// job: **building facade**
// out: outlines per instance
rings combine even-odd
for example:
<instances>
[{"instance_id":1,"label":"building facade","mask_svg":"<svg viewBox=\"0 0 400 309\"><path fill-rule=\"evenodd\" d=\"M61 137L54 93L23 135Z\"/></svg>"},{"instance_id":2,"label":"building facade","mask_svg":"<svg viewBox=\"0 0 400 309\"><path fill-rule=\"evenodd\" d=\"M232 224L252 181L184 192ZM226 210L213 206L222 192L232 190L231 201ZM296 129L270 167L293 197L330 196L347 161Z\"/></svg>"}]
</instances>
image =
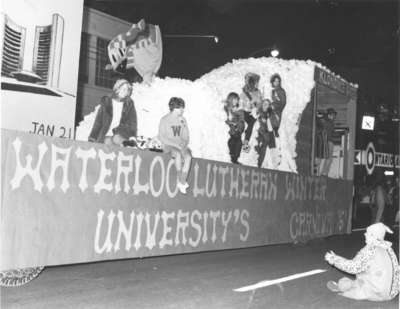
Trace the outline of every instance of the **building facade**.
<instances>
[{"instance_id":1,"label":"building facade","mask_svg":"<svg viewBox=\"0 0 400 309\"><path fill-rule=\"evenodd\" d=\"M93 9L84 7L81 43L79 71L77 104L76 117L76 125L88 114L94 111L102 96L109 94L116 79L121 77L112 71L104 69L109 62L107 51L107 47L110 40L120 33L125 32L131 27L131 23Z\"/></svg>"}]
</instances>

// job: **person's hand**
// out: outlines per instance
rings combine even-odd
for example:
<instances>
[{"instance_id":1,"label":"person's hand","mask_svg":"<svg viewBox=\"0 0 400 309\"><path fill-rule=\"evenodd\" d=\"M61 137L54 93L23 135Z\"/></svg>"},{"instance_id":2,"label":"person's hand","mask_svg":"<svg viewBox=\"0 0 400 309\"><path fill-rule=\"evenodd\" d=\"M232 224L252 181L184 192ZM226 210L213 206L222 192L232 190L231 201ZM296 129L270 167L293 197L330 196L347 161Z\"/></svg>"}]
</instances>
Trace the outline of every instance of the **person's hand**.
<instances>
[{"instance_id":1,"label":"person's hand","mask_svg":"<svg viewBox=\"0 0 400 309\"><path fill-rule=\"evenodd\" d=\"M113 143L117 145L121 146L124 140L125 140L121 135L117 134L113 136L112 139Z\"/></svg>"},{"instance_id":2,"label":"person's hand","mask_svg":"<svg viewBox=\"0 0 400 309\"><path fill-rule=\"evenodd\" d=\"M325 259L329 264L333 265L335 260L336 254L332 251L330 251L325 254Z\"/></svg>"}]
</instances>

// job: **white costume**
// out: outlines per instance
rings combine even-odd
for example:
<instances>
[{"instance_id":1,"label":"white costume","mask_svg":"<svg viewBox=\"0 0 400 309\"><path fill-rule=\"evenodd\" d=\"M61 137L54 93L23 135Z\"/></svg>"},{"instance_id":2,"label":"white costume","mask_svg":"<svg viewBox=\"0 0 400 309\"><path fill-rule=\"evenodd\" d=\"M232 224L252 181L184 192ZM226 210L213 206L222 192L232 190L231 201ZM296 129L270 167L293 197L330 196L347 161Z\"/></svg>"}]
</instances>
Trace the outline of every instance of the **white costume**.
<instances>
[{"instance_id":1,"label":"white costume","mask_svg":"<svg viewBox=\"0 0 400 309\"><path fill-rule=\"evenodd\" d=\"M392 231L382 223L377 223L368 227L366 233L366 246L362 248L352 260L349 260L336 255L332 252L325 255L325 259L332 265L345 272L356 275L356 279L352 280L346 277L339 280L338 283L331 281L328 282L328 288L334 292L338 292L343 296L354 299L362 300L381 301L392 300L399 292L399 264L390 242L384 240L385 231L392 233Z\"/></svg>"}]
</instances>

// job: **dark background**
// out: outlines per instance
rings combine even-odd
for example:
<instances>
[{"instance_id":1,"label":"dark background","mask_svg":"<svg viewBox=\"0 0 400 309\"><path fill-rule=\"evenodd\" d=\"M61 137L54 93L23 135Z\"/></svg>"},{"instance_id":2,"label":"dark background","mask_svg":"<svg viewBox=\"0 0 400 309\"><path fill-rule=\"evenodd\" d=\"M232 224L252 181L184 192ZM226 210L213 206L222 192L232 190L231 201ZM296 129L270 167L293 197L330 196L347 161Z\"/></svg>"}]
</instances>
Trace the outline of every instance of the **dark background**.
<instances>
[{"instance_id":1,"label":"dark background","mask_svg":"<svg viewBox=\"0 0 400 309\"><path fill-rule=\"evenodd\" d=\"M163 38L163 63L158 75L184 78L193 80L233 59L248 58L253 52L256 57L267 55L267 50L258 50L275 45L279 48L281 59L310 59L321 63L350 82L359 84L358 98L357 128L361 128L361 115L370 114L377 117L375 132L357 130L357 148L364 148L369 141L374 141L377 151L398 152L399 123L391 120L398 118L399 100L398 94L399 84L398 76L399 68L399 1L360 1L316 0L312 1L242 0L86 0L85 5L131 22L137 22L142 18L151 23L160 25L162 34L196 34L215 35L219 37L219 44L208 38Z\"/></svg>"}]
</instances>

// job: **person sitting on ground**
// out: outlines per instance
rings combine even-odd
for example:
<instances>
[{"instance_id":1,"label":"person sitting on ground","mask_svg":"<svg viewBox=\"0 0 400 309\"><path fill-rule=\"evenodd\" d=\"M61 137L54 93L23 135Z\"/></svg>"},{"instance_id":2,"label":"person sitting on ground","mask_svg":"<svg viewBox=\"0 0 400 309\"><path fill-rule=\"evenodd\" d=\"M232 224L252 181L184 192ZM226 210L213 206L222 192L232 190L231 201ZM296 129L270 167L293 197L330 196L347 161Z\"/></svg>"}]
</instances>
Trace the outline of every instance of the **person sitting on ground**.
<instances>
[{"instance_id":1,"label":"person sitting on ground","mask_svg":"<svg viewBox=\"0 0 400 309\"><path fill-rule=\"evenodd\" d=\"M348 260L335 254L331 251L325 254L325 259L328 263L345 272L356 275L356 279L352 280L346 277L340 279L337 283L333 281L328 281L327 286L331 291L336 292L345 297L359 300L384 301L393 299L399 292L399 267L397 258L392 248L392 243L384 240L386 232L393 233L389 228L382 223L376 223L369 226L366 231L365 236L366 247L365 245L352 260Z\"/></svg>"},{"instance_id":2,"label":"person sitting on ground","mask_svg":"<svg viewBox=\"0 0 400 309\"><path fill-rule=\"evenodd\" d=\"M133 100L131 99L132 87L128 81L124 79L120 79L115 82L111 96L103 96L89 137L90 142L104 143L108 145L116 145L120 146L131 137L136 137L137 131L137 115Z\"/></svg>"},{"instance_id":3,"label":"person sitting on ground","mask_svg":"<svg viewBox=\"0 0 400 309\"><path fill-rule=\"evenodd\" d=\"M249 152L250 148L249 143L251 137L254 124L256 120L256 113L258 109L262 103L262 94L258 88L260 77L258 74L250 73L245 74L245 83L242 94L240 96L241 108L244 112L245 121L247 125L245 132L245 137L243 147L244 151Z\"/></svg>"},{"instance_id":4,"label":"person sitting on ground","mask_svg":"<svg viewBox=\"0 0 400 309\"><path fill-rule=\"evenodd\" d=\"M282 87L282 83L281 78L279 74L276 73L271 76L270 81L272 87L271 96L272 101L271 106L272 111L271 112L271 120L276 137L279 137L279 129L281 121L283 111L286 105L286 92Z\"/></svg>"},{"instance_id":5,"label":"person sitting on ground","mask_svg":"<svg viewBox=\"0 0 400 309\"><path fill-rule=\"evenodd\" d=\"M159 125L159 131L158 138L162 144L162 148L165 153L170 153L175 160L175 163L178 174L178 179L177 186L181 193L185 194L188 187L187 180L191 164L192 156L191 151L188 146L189 144L189 131L186 119L183 116L185 105L183 98L172 97L169 102L169 107L170 113L161 118Z\"/></svg>"},{"instance_id":6,"label":"person sitting on ground","mask_svg":"<svg viewBox=\"0 0 400 309\"><path fill-rule=\"evenodd\" d=\"M271 124L270 117L271 113L270 102L269 100L265 100L262 104L262 106L259 110L258 114L259 126L257 140L258 144L255 147L255 149L258 154L258 162L257 164L259 168L262 166L265 156L267 147L271 148L271 158L274 168L276 168L278 164L277 162L278 160L276 150L276 144L274 130Z\"/></svg>"},{"instance_id":7,"label":"person sitting on ground","mask_svg":"<svg viewBox=\"0 0 400 309\"><path fill-rule=\"evenodd\" d=\"M231 162L235 164L239 164L238 159L240 155L242 147L242 142L241 137L245 127L244 114L243 110L239 109L240 107L240 99L238 94L234 92L230 92L225 102L224 108L227 114L227 118L226 122L229 127L229 133L230 137L228 141L228 146L231 159Z\"/></svg>"}]
</instances>

